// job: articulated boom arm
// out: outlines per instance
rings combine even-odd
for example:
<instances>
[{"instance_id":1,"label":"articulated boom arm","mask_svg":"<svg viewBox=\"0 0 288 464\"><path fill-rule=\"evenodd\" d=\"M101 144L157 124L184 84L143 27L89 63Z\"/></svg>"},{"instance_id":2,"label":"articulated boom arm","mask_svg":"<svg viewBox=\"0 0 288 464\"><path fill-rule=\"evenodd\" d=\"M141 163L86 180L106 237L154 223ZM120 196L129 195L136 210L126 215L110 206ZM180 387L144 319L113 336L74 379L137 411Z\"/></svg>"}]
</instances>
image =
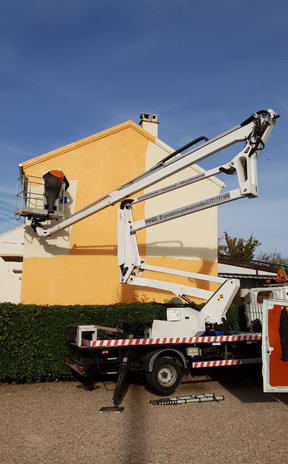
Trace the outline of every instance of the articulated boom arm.
<instances>
[{"instance_id":1,"label":"articulated boom arm","mask_svg":"<svg viewBox=\"0 0 288 464\"><path fill-rule=\"evenodd\" d=\"M61 222L47 229L36 227L37 235L48 237L108 207L120 202L170 176L226 148L239 142L245 142L245 147L231 162L200 174L184 181L139 197L132 201L142 201L167 192L221 173L237 173L239 182L239 189L234 191L211 198L197 204L186 207L186 214L202 209L247 196L252 197L257 196L257 180L256 161L268 138L276 122L277 116L273 110L267 109L254 114L241 124L222 134L210 140L205 139L204 143L196 148L192 148L182 155L181 152L204 139L202 138L196 140L169 155L149 170L110 193L75 213ZM134 232L153 223L159 222L157 218L148 218L142 222L134 224ZM178 211L166 213L166 220L173 219L180 216Z\"/></svg>"},{"instance_id":2,"label":"articulated boom arm","mask_svg":"<svg viewBox=\"0 0 288 464\"><path fill-rule=\"evenodd\" d=\"M149 265L139 254L136 232L142 229L222 204L246 197L252 198L258 196L257 175L257 159L276 121L275 113L267 110L262 115L256 114L244 123L233 130L226 133L210 142L203 145L188 155L184 155L178 161L184 164L190 156L202 154L199 158L204 159L203 153L209 149L211 154L221 145L226 147L236 141L245 139L246 143L244 149L233 158L230 163L212 169L185 180L121 202L118 214L118 263L120 270L120 281L127 284L154 288L169 291L188 302L193 304L188 297L198 298L208 300L206 304L199 314L195 316L195 310L193 316L195 320L194 325L201 332L206 323L216 323L220 324L240 286L240 282L235 279L227 280L216 277L153 266ZM237 173L239 188L185 206L134 222L133 215L133 205L135 204L216 175L224 172L228 174ZM215 293L192 285L187 286L174 283L172 278L171 282L144 277L145 271L155 275L166 275L187 277L193 280L209 281L218 283L219 287ZM172 162L165 169L173 167Z\"/></svg>"},{"instance_id":3,"label":"articulated boom arm","mask_svg":"<svg viewBox=\"0 0 288 464\"><path fill-rule=\"evenodd\" d=\"M48 237L106 208L119 202L120 206L118 214L118 263L120 270L120 282L132 285L149 287L171 292L190 303L192 307L180 309L183 320L176 325L168 321L154 321L152 337L160 337L164 334L174 333L175 327L185 336L189 333L194 335L203 333L208 324L221 324L232 301L240 285L237 279L226 280L217 277L152 266L148 264L140 257L137 240L137 231L142 229L245 197L253 198L258 196L257 173L257 159L275 125L277 117L273 110L266 110L256 113L239 125L211 140L201 137L169 155L149 170L110 193L77 212L56 225L45 230L36 223L35 228L38 235ZM134 222L133 215L133 205L139 203L211 177L221 173L237 175L238 188L173 210L162 212L158 215ZM244 148L229 162L181 181L132 198L136 194L166 178L173 175L238 142L245 142ZM195 280L214 282L218 284L218 290L214 292L201 288L195 284L188 286L173 282L167 282L163 274L172 276L185 277ZM208 300L203 308L200 308L188 298L191 297ZM144 276L145 271L153 275L162 273L162 280ZM195 148L190 147L205 139L201 145ZM184 154L180 152L189 149Z\"/></svg>"}]
</instances>

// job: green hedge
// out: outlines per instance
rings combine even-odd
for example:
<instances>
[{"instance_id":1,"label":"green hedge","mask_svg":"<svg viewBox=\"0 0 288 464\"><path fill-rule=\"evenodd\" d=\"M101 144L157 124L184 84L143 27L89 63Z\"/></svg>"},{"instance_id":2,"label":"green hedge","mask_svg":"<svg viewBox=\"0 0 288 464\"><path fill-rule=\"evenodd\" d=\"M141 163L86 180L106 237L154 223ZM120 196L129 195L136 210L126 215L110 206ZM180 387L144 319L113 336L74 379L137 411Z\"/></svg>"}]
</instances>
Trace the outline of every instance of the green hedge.
<instances>
[{"instance_id":1,"label":"green hedge","mask_svg":"<svg viewBox=\"0 0 288 464\"><path fill-rule=\"evenodd\" d=\"M227 310L226 318L231 320L231 323L235 331L243 331L247 330L247 323L244 311L244 306L231 305L228 311Z\"/></svg>"},{"instance_id":2,"label":"green hedge","mask_svg":"<svg viewBox=\"0 0 288 464\"><path fill-rule=\"evenodd\" d=\"M155 319L166 319L166 305L137 303L133 304L118 304L110 306L52 306L18 305L4 302L0 307L0 382L39 382L59 379L68 380L73 378L72 371L66 366L65 361L67 353L67 347L65 343L65 329L66 325L83 324L99 324L113 327L117 321L130 322L136 321L151 322ZM234 329L239 331L240 325L239 312L237 307L231 307L227 315L234 320Z\"/></svg>"},{"instance_id":3,"label":"green hedge","mask_svg":"<svg viewBox=\"0 0 288 464\"><path fill-rule=\"evenodd\" d=\"M149 322L155 319L165 319L166 309L165 305L136 303L127 305L121 304L110 306L52 306L18 305L4 302L0 307L0 382L36 382L60 379L64 380L73 378L71 370L64 364L67 353L67 347L65 343L65 326L76 324L99 324L113 327L116 321L130 322L138 320Z\"/></svg>"}]
</instances>

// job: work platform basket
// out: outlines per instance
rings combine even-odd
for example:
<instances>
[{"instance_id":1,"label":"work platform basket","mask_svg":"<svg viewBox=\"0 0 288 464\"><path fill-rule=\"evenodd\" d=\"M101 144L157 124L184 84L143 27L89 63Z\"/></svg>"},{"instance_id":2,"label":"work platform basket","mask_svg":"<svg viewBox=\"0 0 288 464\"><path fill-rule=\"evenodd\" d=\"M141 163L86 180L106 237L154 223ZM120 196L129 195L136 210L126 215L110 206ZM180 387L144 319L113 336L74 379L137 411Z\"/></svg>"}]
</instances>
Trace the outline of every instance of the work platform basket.
<instances>
[{"instance_id":1,"label":"work platform basket","mask_svg":"<svg viewBox=\"0 0 288 464\"><path fill-rule=\"evenodd\" d=\"M15 213L16 219L20 219L20 217L25 217L29 219L36 217L42 219L46 218L59 220L64 218L64 204L66 200L65 195L65 188L64 183L59 196L55 201L54 212L48 214L47 201L45 194L45 190L44 179L40 177L21 175L17 181Z\"/></svg>"}]
</instances>

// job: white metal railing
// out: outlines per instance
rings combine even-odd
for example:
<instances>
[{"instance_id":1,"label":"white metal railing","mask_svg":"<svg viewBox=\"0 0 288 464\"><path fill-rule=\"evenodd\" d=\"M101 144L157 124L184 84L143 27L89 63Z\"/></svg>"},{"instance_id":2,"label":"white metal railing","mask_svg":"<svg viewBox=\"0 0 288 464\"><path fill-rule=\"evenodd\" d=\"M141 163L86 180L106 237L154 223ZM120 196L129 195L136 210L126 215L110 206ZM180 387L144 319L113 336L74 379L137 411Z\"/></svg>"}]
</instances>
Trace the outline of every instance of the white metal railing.
<instances>
[{"instance_id":1,"label":"white metal railing","mask_svg":"<svg viewBox=\"0 0 288 464\"><path fill-rule=\"evenodd\" d=\"M44 181L42 177L30 176L28 177L24 174L19 177L17 181L15 212L16 219L19 219L24 216L30 218L36 216L40 218L48 216L47 203L45 195ZM64 218L64 203L63 199L64 197L63 192L55 202L55 212L49 215L49 219L57 219Z\"/></svg>"}]
</instances>

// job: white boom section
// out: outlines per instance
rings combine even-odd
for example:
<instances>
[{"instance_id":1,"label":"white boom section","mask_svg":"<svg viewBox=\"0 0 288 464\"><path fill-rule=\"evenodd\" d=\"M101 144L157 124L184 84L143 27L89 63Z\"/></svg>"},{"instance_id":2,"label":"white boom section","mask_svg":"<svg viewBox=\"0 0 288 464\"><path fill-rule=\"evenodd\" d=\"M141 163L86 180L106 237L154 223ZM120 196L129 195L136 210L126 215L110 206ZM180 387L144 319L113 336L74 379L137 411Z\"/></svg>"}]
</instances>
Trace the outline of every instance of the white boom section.
<instances>
[{"instance_id":1,"label":"white boom section","mask_svg":"<svg viewBox=\"0 0 288 464\"><path fill-rule=\"evenodd\" d=\"M239 142L245 142L245 148L229 163L209 171L202 176L202 174L191 179L191 183L217 174L221 172L237 171L238 178L240 186L240 196L257 196L257 181L256 162L260 152L264 146L276 122L277 115L272 109L268 109L256 113L241 124L222 134L183 154L179 154L179 151L174 152L145 173L123 185L114 191L99 199L65 219L60 223L47 229L40 227L36 227L36 231L39 236L50 236L108 207L113 205L174 174L222 150ZM188 184L184 183L170 186L170 190L183 186ZM159 195L159 191L156 191L155 195Z\"/></svg>"},{"instance_id":2,"label":"white boom section","mask_svg":"<svg viewBox=\"0 0 288 464\"><path fill-rule=\"evenodd\" d=\"M240 286L240 281L236 279L226 280L222 278L203 274L171 269L149 265L140 257L135 229L133 222L132 203L125 203L122 209L118 209L118 265L120 269L120 282L132 285L154 288L170 292L177 296L191 303L188 297L198 298L208 300L204 307L195 309L191 308L179 309L179 317L176 324L172 320L168 321L153 321L152 332L151 336L155 338L171 336L196 336L202 334L205 330L206 324L221 324L224 317ZM179 284L172 281L161 280L161 274L167 274L176 277L187 277L193 280L215 282L219 284L218 290L214 292L191 285L188 286ZM160 275L159 280L145 277L144 276L144 271ZM166 219L160 220L157 222L162 222Z\"/></svg>"}]
</instances>

